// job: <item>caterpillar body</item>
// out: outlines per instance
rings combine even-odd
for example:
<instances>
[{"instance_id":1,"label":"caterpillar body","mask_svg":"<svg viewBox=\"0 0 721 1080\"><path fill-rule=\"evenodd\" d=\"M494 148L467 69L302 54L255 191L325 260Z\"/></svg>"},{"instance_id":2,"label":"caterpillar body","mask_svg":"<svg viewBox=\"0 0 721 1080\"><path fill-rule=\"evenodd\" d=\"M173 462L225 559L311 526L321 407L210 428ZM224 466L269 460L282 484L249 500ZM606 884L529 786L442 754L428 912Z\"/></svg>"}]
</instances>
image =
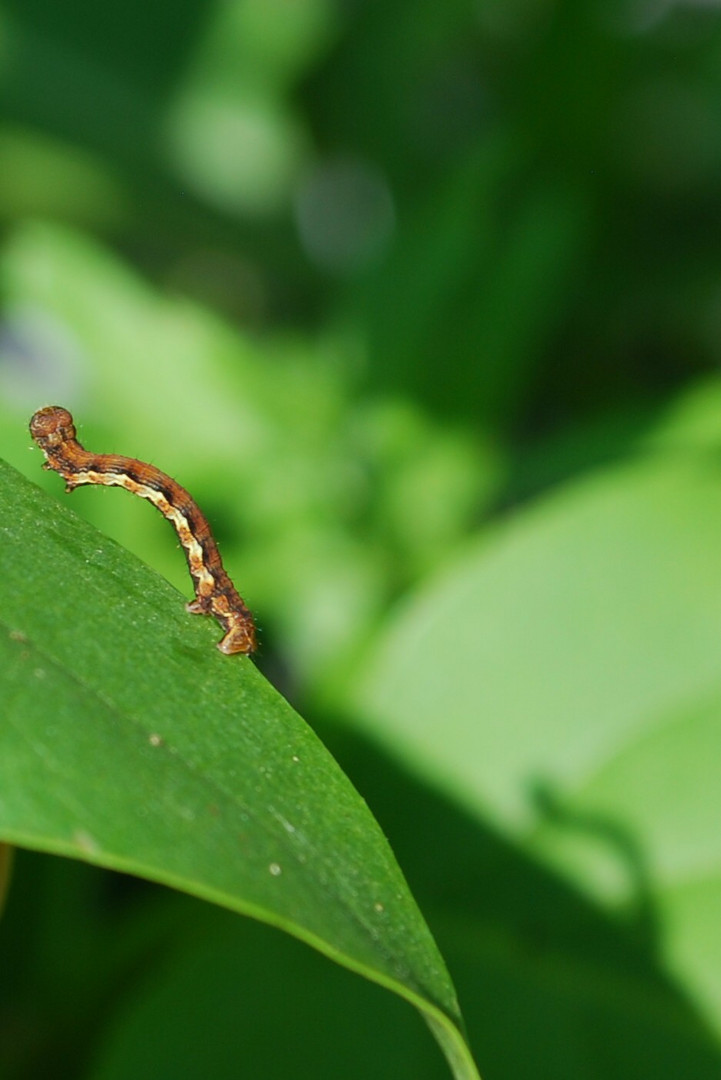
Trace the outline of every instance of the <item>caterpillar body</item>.
<instances>
[{"instance_id":1,"label":"caterpillar body","mask_svg":"<svg viewBox=\"0 0 721 1080\"><path fill-rule=\"evenodd\" d=\"M65 479L67 493L82 485L95 484L120 487L153 503L174 527L184 551L195 591L195 600L186 605L188 612L214 615L224 630L224 635L217 647L225 654L251 654L257 647L256 631L252 615L226 572L216 543L207 520L197 504L183 487L156 467L133 458L114 454L97 454L89 452L79 443L71 412L59 406L48 406L37 411L30 420L30 434L47 458L43 467L57 472Z\"/></svg>"}]
</instances>

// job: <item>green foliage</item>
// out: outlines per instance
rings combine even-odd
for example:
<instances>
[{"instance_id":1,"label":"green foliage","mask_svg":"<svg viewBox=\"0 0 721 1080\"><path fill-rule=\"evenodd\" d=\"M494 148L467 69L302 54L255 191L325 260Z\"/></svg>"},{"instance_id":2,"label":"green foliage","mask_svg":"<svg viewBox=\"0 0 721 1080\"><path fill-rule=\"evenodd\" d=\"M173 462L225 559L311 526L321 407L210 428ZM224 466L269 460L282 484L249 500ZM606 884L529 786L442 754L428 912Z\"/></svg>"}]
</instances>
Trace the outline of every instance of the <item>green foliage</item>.
<instances>
[{"instance_id":1,"label":"green foliage","mask_svg":"<svg viewBox=\"0 0 721 1080\"><path fill-rule=\"evenodd\" d=\"M0 455L44 493L4 469L0 777L0 888L0 1073L9 1080L240 1075L441 1078L448 1071L405 996L426 1012L457 1071L473 1075L446 971L385 842L386 834L456 984L471 1044L485 1075L501 1078L715 1078L721 1069L718 804L721 389L718 385L721 161L718 64L721 18L714 6L578 0L333 3L329 0L143 1L113 9L85 0L5 0L0 11ZM51 401L72 409L87 447L154 461L192 491L211 520L229 570L261 623L260 669L321 736L342 769L251 664L216 655L217 626L185 614L180 599L135 554L189 598L187 571L173 534L152 507L116 491L79 490L69 502L29 447L28 416ZM403 898L376 938L360 913L378 881ZM281 818L312 835L324 872L301 862ZM316 764L302 783L287 761L291 742ZM293 934L378 981L374 985L300 945ZM291 930L282 935L200 896ZM7 840L19 843L9 889Z\"/></svg>"},{"instance_id":2,"label":"green foliage","mask_svg":"<svg viewBox=\"0 0 721 1080\"><path fill-rule=\"evenodd\" d=\"M684 461L666 457L599 475L517 517L484 539L394 619L358 674L357 713L372 732L484 819L524 841L527 849L633 927L668 969L676 973L716 1030L721 1031L720 936L708 913L721 894L721 840L717 825L721 809L715 749L721 736L718 628L721 618L721 565L717 558L721 519L721 476L716 459L697 454Z\"/></svg>"}]
</instances>

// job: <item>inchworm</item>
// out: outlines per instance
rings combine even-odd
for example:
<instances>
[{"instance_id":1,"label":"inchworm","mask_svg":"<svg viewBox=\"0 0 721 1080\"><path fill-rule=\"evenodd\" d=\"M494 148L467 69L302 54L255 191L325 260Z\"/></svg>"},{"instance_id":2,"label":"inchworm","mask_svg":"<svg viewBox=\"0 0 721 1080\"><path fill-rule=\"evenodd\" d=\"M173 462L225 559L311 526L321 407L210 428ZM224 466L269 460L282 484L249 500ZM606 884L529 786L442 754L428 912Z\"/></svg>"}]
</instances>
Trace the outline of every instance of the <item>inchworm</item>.
<instances>
[{"instance_id":1,"label":"inchworm","mask_svg":"<svg viewBox=\"0 0 721 1080\"><path fill-rule=\"evenodd\" d=\"M57 472L66 480L66 491L71 492L78 486L92 484L121 487L152 502L173 525L183 547L197 598L186 606L189 612L211 614L218 620L225 632L217 647L226 654L240 653L249 654L256 649L256 635L253 617L225 571L218 548L205 517L189 493L174 480L154 466L130 457L111 454L94 454L84 449L77 440L73 418L67 410L58 406L48 406L36 412L30 420L30 433L47 458L43 467Z\"/></svg>"}]
</instances>

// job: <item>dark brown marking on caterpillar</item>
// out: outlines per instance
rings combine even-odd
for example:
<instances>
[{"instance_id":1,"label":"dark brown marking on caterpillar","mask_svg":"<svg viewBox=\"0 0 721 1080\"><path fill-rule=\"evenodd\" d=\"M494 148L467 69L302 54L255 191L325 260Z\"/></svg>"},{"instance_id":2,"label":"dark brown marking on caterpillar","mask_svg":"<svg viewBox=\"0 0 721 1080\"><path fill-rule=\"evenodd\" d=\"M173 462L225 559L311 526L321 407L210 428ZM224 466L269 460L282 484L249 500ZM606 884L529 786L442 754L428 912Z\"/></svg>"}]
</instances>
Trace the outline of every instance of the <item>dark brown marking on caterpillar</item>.
<instances>
[{"instance_id":1,"label":"dark brown marking on caterpillar","mask_svg":"<svg viewBox=\"0 0 721 1080\"><path fill-rule=\"evenodd\" d=\"M188 492L173 479L155 467L133 458L112 454L93 454L84 449L78 441L72 415L60 406L49 406L36 411L30 422L30 434L47 458L43 467L57 472L66 480L66 491L71 492L78 486L92 484L121 487L152 502L175 528L184 551L195 590L196 599L187 605L188 612L214 615L225 632L217 647L226 654L250 654L256 650L256 633L253 617L226 572L206 518Z\"/></svg>"}]
</instances>

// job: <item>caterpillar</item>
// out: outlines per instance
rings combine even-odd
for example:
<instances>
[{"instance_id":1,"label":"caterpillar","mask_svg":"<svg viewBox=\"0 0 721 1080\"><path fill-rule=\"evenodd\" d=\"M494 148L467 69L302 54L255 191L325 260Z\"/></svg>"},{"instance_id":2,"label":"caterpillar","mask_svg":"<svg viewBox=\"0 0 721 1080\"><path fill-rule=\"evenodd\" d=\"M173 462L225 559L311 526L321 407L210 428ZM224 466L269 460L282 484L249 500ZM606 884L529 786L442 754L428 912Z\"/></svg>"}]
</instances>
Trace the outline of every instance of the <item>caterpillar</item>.
<instances>
[{"instance_id":1,"label":"caterpillar","mask_svg":"<svg viewBox=\"0 0 721 1080\"><path fill-rule=\"evenodd\" d=\"M73 418L69 411L59 406L47 406L35 412L30 421L30 434L47 458L42 467L58 472L65 480L68 494L81 485L94 484L120 487L153 503L174 527L184 551L195 592L195 599L185 606L190 613L212 614L225 632L217 647L225 654L252 654L258 645L253 617L225 570L218 548L207 520L190 494L174 480L154 466L130 457L112 454L95 454L85 450L78 440Z\"/></svg>"}]
</instances>

